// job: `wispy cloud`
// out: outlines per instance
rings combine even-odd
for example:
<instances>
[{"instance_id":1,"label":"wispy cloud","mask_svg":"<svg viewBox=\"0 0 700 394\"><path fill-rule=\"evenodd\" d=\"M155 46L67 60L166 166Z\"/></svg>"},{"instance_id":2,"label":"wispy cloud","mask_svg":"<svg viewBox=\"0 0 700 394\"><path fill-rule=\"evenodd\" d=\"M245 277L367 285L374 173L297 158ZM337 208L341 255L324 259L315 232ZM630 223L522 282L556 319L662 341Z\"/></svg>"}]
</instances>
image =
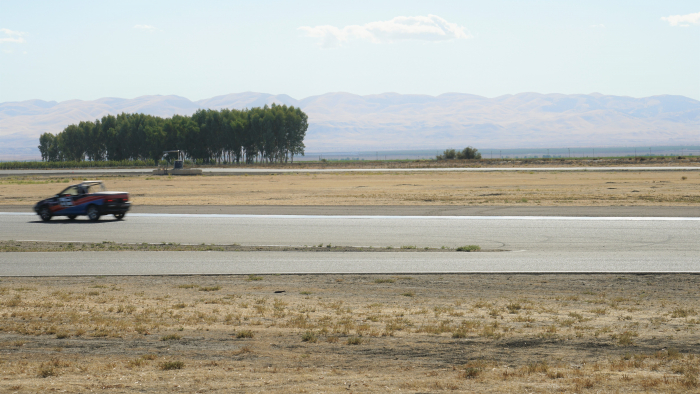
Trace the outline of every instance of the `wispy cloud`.
<instances>
[{"instance_id":1,"label":"wispy cloud","mask_svg":"<svg viewBox=\"0 0 700 394\"><path fill-rule=\"evenodd\" d=\"M0 28L0 43L8 42L11 43L25 43L23 36L26 34L23 32L13 31L9 29L4 28Z\"/></svg>"},{"instance_id":2,"label":"wispy cloud","mask_svg":"<svg viewBox=\"0 0 700 394\"><path fill-rule=\"evenodd\" d=\"M132 28L145 31L153 31L157 30L157 28L153 26L149 25L136 25Z\"/></svg>"},{"instance_id":3,"label":"wispy cloud","mask_svg":"<svg viewBox=\"0 0 700 394\"><path fill-rule=\"evenodd\" d=\"M376 43L387 43L402 40L443 41L457 39L467 39L472 37L463 27L434 15L414 16L409 17L399 16L387 21L380 21L372 22L362 25L349 25L341 28L329 25L324 25L312 27L308 26L299 27L299 30L304 31L307 36L319 39L322 47L327 48L338 47L352 39L361 39Z\"/></svg>"},{"instance_id":4,"label":"wispy cloud","mask_svg":"<svg viewBox=\"0 0 700 394\"><path fill-rule=\"evenodd\" d=\"M671 26L682 26L686 27L692 24L700 24L700 12L696 13L693 13L685 15L674 15L666 17L662 17L661 20L667 21Z\"/></svg>"}]
</instances>

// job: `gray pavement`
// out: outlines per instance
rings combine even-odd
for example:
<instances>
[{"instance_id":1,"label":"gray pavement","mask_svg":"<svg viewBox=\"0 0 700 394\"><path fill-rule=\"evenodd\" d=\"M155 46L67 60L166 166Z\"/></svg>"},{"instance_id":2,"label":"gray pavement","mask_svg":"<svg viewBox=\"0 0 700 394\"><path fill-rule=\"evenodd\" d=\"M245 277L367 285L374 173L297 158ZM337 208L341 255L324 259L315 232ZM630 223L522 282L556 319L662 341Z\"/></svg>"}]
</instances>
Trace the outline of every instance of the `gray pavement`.
<instances>
[{"instance_id":1,"label":"gray pavement","mask_svg":"<svg viewBox=\"0 0 700 394\"><path fill-rule=\"evenodd\" d=\"M699 272L697 252L686 252L674 253L671 260L666 252L644 252L602 253L595 251L573 253L551 253L540 251L526 252L454 253L302 252L72 252L50 253L2 253L0 261L0 276L65 276L88 275L144 275L273 274L298 273L318 274L341 273L491 273L519 272L524 273L595 273Z\"/></svg>"},{"instance_id":2,"label":"gray pavement","mask_svg":"<svg viewBox=\"0 0 700 394\"><path fill-rule=\"evenodd\" d=\"M110 252L0 253L0 276L21 275L147 275L180 274L318 273L457 272L700 272L700 217L580 217L558 216L341 216L132 213L123 220L103 219L98 222L58 219L44 223L35 215L27 213L1 212L0 217L0 240L31 240L35 241L149 243L171 242L185 244L300 245L324 245L389 247L414 246L419 247L453 247L475 244L493 252L462 253L284 252Z\"/></svg>"},{"instance_id":3,"label":"gray pavement","mask_svg":"<svg viewBox=\"0 0 700 394\"><path fill-rule=\"evenodd\" d=\"M682 251L700 252L700 218L618 217L460 216L323 216L279 215L143 214L130 214L122 221L116 221L111 216L94 223L83 218L73 221L57 217L45 224L35 215L24 213L0 213L0 239L77 242L162 243L202 244L280 245L289 246L328 244L347 246L399 247L404 246L431 247L454 247L471 244L479 245L483 248L505 250L535 250L557 252L594 251L650 251L672 253Z\"/></svg>"},{"instance_id":4,"label":"gray pavement","mask_svg":"<svg viewBox=\"0 0 700 394\"><path fill-rule=\"evenodd\" d=\"M137 205L131 208L130 213L198 214L270 215L309 215L332 216L567 216L590 217L700 217L700 207L696 206L559 206L552 207L542 206L493 206L489 205L467 206L443 205L410 206L402 205L358 206L334 206L258 205L221 206L217 205L159 206ZM0 205L0 212L32 212L32 205Z\"/></svg>"}]
</instances>

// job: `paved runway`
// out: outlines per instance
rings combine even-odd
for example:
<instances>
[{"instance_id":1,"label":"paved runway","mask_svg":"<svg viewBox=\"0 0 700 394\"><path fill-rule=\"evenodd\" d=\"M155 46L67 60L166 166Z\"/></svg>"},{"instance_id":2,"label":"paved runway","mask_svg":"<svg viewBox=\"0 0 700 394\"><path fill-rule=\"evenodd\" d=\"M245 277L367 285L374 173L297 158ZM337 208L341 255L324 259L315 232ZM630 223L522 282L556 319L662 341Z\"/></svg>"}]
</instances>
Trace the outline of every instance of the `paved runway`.
<instances>
[{"instance_id":1,"label":"paved runway","mask_svg":"<svg viewBox=\"0 0 700 394\"><path fill-rule=\"evenodd\" d=\"M0 240L20 240L148 243L171 242L197 244L202 243L256 245L324 245L391 247L411 246L424 247L458 246L472 244L498 252L469 253L251 252L156 252L4 253L0 255L0 275L56 275L85 274L96 275L260 273L385 272L700 272L700 218L618 217L579 217L405 216L401 217L357 216L130 214L125 221L103 220L99 222L56 220L43 224L36 215L17 213L0 213Z\"/></svg>"},{"instance_id":2,"label":"paved runway","mask_svg":"<svg viewBox=\"0 0 700 394\"><path fill-rule=\"evenodd\" d=\"M151 205L136 205L131 207L129 215L133 213L198 214L272 215L308 215L331 216L566 216L589 217L700 217L700 206L526 206L508 205L504 206L486 205L352 205L306 205L302 206L296 205L174 205L155 206ZM33 205L0 205L0 212L33 212Z\"/></svg>"},{"instance_id":3,"label":"paved runway","mask_svg":"<svg viewBox=\"0 0 700 394\"><path fill-rule=\"evenodd\" d=\"M377 168L371 169L361 168L357 169L347 168L309 169L269 168L202 168L203 173L213 175L256 175L294 173L344 173L359 172L363 173L372 172L492 172L505 171L509 172L528 171L584 171L599 172L622 171L700 171L700 166L588 166L584 167L496 167L424 168ZM121 174L136 175L151 174L154 168L122 169L107 168L103 169L96 168L94 169L64 169L36 170L32 169L24 170L0 170L0 176L37 175L100 175L116 175Z\"/></svg>"},{"instance_id":4,"label":"paved runway","mask_svg":"<svg viewBox=\"0 0 700 394\"><path fill-rule=\"evenodd\" d=\"M398 247L412 245L419 247L453 247L475 243L485 249L514 250L532 250L566 252L599 250L614 251L696 251L700 253L700 218L664 218L652 217L626 218L503 216L314 216L292 215L222 215L200 214L129 214L124 221L115 221L111 216L98 222L91 222L83 218L75 221L60 218L44 223L35 214L0 213L0 240L19 240L142 243L173 242L187 244L302 245L330 244L348 246Z\"/></svg>"}]
</instances>

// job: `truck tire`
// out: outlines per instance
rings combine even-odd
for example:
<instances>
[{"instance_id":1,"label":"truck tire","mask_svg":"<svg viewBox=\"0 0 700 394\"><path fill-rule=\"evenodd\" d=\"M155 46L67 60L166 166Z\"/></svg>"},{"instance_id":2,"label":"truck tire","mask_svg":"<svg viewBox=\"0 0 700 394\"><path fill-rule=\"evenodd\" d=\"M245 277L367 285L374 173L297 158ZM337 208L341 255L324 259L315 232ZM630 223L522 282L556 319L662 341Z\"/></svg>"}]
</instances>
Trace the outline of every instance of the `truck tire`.
<instances>
[{"instance_id":1,"label":"truck tire","mask_svg":"<svg viewBox=\"0 0 700 394\"><path fill-rule=\"evenodd\" d=\"M45 206L40 209L39 214L42 220L46 222L51 220L52 216L50 209L49 210L48 206Z\"/></svg>"},{"instance_id":2,"label":"truck tire","mask_svg":"<svg viewBox=\"0 0 700 394\"><path fill-rule=\"evenodd\" d=\"M98 221L100 217L99 208L95 205L89 205L87 209L87 214L88 218L92 221Z\"/></svg>"}]
</instances>

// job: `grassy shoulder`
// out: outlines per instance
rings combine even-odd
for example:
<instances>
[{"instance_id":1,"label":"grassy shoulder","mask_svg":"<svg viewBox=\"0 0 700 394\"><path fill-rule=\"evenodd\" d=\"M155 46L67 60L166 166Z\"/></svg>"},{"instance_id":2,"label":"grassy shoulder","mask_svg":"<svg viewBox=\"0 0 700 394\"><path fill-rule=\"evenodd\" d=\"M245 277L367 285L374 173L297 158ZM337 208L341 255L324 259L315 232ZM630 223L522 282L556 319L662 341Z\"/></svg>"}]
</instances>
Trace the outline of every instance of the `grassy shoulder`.
<instances>
[{"instance_id":1,"label":"grassy shoulder","mask_svg":"<svg viewBox=\"0 0 700 394\"><path fill-rule=\"evenodd\" d=\"M696 303L699 275L503 275L252 275L230 276L12 278L0 279L0 350L5 389L23 392L111 390L161 392L184 391L229 392L233 391L298 392L527 392L550 393L573 392L697 392L700 367L700 306Z\"/></svg>"},{"instance_id":2,"label":"grassy shoulder","mask_svg":"<svg viewBox=\"0 0 700 394\"><path fill-rule=\"evenodd\" d=\"M476 245L468 245L452 248L444 246L440 248L418 247L414 245L378 247L338 246L340 245L323 244L307 246L256 246L233 244L224 245L206 244L197 245L173 243L125 243L103 242L99 243L81 242L55 242L33 241L0 241L0 252L82 252L119 251L209 251L234 252L241 251L248 252L252 251L319 252L474 252L487 251Z\"/></svg>"}]
</instances>

